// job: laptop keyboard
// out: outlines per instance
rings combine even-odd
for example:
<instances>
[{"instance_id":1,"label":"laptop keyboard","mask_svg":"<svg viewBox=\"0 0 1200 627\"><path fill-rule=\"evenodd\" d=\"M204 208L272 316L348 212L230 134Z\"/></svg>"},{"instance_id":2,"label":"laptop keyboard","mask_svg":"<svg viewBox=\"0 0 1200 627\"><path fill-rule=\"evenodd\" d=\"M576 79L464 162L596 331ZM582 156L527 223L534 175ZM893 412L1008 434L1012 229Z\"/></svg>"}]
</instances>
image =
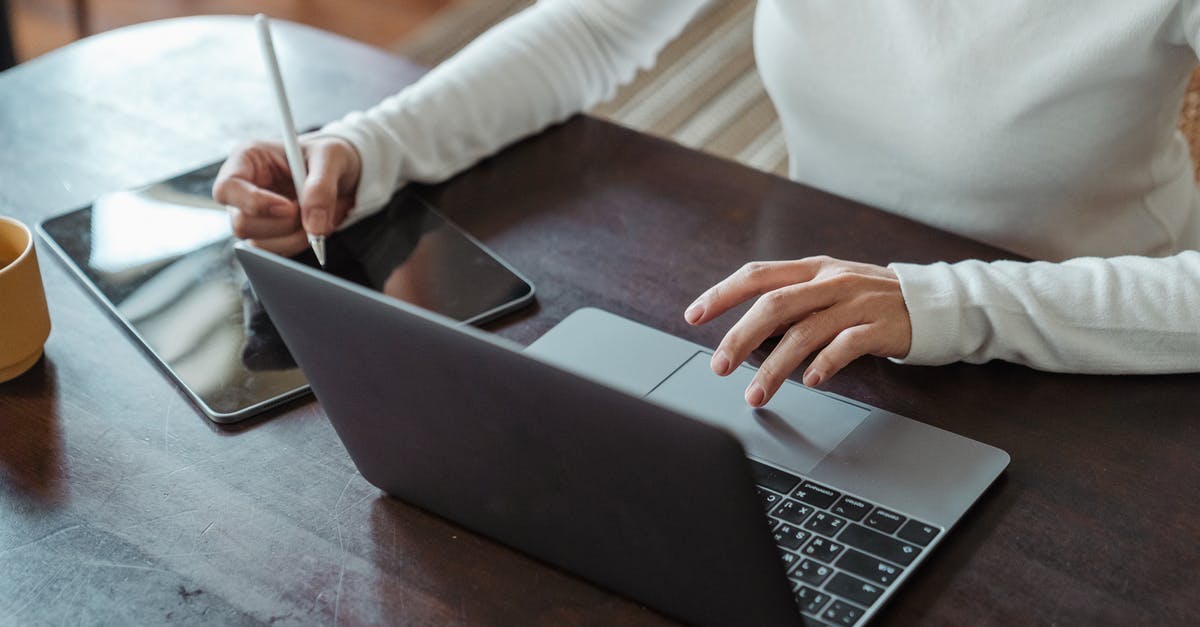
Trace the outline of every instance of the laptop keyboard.
<instances>
[{"instance_id":1,"label":"laptop keyboard","mask_svg":"<svg viewBox=\"0 0 1200 627\"><path fill-rule=\"evenodd\" d=\"M785 471L750 460L760 496L767 510L770 528L782 555L797 603L808 625L856 625L883 600L909 567L941 532L939 528L897 513L855 496L836 490Z\"/></svg>"}]
</instances>

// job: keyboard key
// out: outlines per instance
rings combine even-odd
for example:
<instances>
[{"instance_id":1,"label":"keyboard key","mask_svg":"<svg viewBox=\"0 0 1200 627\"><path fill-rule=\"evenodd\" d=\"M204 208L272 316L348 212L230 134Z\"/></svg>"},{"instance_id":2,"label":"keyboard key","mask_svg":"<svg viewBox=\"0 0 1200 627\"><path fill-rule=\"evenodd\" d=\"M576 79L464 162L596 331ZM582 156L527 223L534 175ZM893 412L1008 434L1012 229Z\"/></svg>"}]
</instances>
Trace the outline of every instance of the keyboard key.
<instances>
[{"instance_id":1,"label":"keyboard key","mask_svg":"<svg viewBox=\"0 0 1200 627\"><path fill-rule=\"evenodd\" d=\"M781 558L785 566L785 569L789 570L797 563L801 560L796 554L786 550L780 550Z\"/></svg>"},{"instance_id":2,"label":"keyboard key","mask_svg":"<svg viewBox=\"0 0 1200 627\"><path fill-rule=\"evenodd\" d=\"M793 525L786 523L782 523L774 532L774 538L777 545L783 548L793 551L799 551L811 534Z\"/></svg>"},{"instance_id":3,"label":"keyboard key","mask_svg":"<svg viewBox=\"0 0 1200 627\"><path fill-rule=\"evenodd\" d=\"M896 535L901 538L919 545L923 547L928 545L939 533L939 529L931 525L912 519L904 525Z\"/></svg>"},{"instance_id":4,"label":"keyboard key","mask_svg":"<svg viewBox=\"0 0 1200 627\"><path fill-rule=\"evenodd\" d=\"M753 460L749 460L753 477L756 483L762 486L784 495L790 493L800 482L800 478L788 472L765 465Z\"/></svg>"},{"instance_id":5,"label":"keyboard key","mask_svg":"<svg viewBox=\"0 0 1200 627\"><path fill-rule=\"evenodd\" d=\"M818 587L834 572L832 568L818 562L808 559L802 559L790 574L792 578L797 579L803 583Z\"/></svg>"},{"instance_id":6,"label":"keyboard key","mask_svg":"<svg viewBox=\"0 0 1200 627\"><path fill-rule=\"evenodd\" d=\"M900 567L888 563L853 549L847 549L835 564L840 568L870 581L887 586L896 580L904 570Z\"/></svg>"},{"instance_id":7,"label":"keyboard key","mask_svg":"<svg viewBox=\"0 0 1200 627\"><path fill-rule=\"evenodd\" d=\"M762 499L765 511L769 511L781 501L783 497L768 490L756 486L756 490L759 496Z\"/></svg>"},{"instance_id":8,"label":"keyboard key","mask_svg":"<svg viewBox=\"0 0 1200 627\"><path fill-rule=\"evenodd\" d=\"M905 522L906 517L882 508L876 508L863 522L864 525L875 529L883 533L891 534Z\"/></svg>"},{"instance_id":9,"label":"keyboard key","mask_svg":"<svg viewBox=\"0 0 1200 627\"><path fill-rule=\"evenodd\" d=\"M870 504L863 501L847 495L842 497L831 509L834 513L856 522L860 521L872 508Z\"/></svg>"},{"instance_id":10,"label":"keyboard key","mask_svg":"<svg viewBox=\"0 0 1200 627\"><path fill-rule=\"evenodd\" d=\"M863 581L844 573L837 573L825 586L825 590L832 593L850 600L865 607L869 607L880 597L884 590L881 586Z\"/></svg>"},{"instance_id":11,"label":"keyboard key","mask_svg":"<svg viewBox=\"0 0 1200 627\"><path fill-rule=\"evenodd\" d=\"M829 627L829 624L820 619L803 614L799 614L800 622L799 624L803 627Z\"/></svg>"},{"instance_id":12,"label":"keyboard key","mask_svg":"<svg viewBox=\"0 0 1200 627\"><path fill-rule=\"evenodd\" d=\"M845 520L826 512L816 512L809 520L804 528L829 537L834 537L839 530L846 524Z\"/></svg>"},{"instance_id":13,"label":"keyboard key","mask_svg":"<svg viewBox=\"0 0 1200 627\"><path fill-rule=\"evenodd\" d=\"M802 525L807 517L815 510L811 507L790 499L784 499L775 509L770 512L771 515L785 522L798 526Z\"/></svg>"},{"instance_id":14,"label":"keyboard key","mask_svg":"<svg viewBox=\"0 0 1200 627\"><path fill-rule=\"evenodd\" d=\"M829 595L814 589L807 586L801 586L795 594L796 600L802 612L815 616L818 616L823 607L830 599Z\"/></svg>"},{"instance_id":15,"label":"keyboard key","mask_svg":"<svg viewBox=\"0 0 1200 627\"><path fill-rule=\"evenodd\" d=\"M910 565L922 549L867 528L856 523L849 523L837 538L847 545L904 566Z\"/></svg>"},{"instance_id":16,"label":"keyboard key","mask_svg":"<svg viewBox=\"0 0 1200 627\"><path fill-rule=\"evenodd\" d=\"M806 556L808 556L826 563L831 563L838 555L843 550L844 546L838 543L816 535L801 552Z\"/></svg>"},{"instance_id":17,"label":"keyboard key","mask_svg":"<svg viewBox=\"0 0 1200 627\"><path fill-rule=\"evenodd\" d=\"M836 600L825 611L820 617L837 625L853 626L863 615L864 611L850 604Z\"/></svg>"},{"instance_id":18,"label":"keyboard key","mask_svg":"<svg viewBox=\"0 0 1200 627\"><path fill-rule=\"evenodd\" d=\"M809 481L805 481L792 491L792 497L821 509L828 509L841 495L841 493L815 483Z\"/></svg>"}]
</instances>

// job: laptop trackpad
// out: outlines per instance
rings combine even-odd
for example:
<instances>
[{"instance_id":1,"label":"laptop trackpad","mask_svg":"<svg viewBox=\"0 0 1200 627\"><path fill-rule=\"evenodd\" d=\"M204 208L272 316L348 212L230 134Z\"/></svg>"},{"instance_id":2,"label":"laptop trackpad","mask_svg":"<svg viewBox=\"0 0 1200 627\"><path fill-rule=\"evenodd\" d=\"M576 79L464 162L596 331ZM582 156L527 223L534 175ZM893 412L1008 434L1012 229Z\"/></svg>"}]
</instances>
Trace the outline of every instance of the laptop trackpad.
<instances>
[{"instance_id":1,"label":"laptop trackpad","mask_svg":"<svg viewBox=\"0 0 1200 627\"><path fill-rule=\"evenodd\" d=\"M744 393L756 370L744 365L726 377L718 377L710 369L710 353L700 351L648 394L647 398L685 414L728 429L740 439L748 454L786 467L798 473L808 473L870 414L869 410L821 394L788 380L765 407L753 409L744 401Z\"/></svg>"}]
</instances>

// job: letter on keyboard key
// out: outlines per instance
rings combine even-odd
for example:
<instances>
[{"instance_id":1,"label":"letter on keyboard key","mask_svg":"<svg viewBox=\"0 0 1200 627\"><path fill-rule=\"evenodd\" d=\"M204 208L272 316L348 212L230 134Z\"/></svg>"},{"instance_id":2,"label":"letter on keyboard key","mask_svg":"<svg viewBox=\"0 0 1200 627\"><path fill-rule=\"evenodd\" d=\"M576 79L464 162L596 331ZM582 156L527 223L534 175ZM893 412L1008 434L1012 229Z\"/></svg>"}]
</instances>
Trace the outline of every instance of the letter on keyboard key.
<instances>
[{"instance_id":1,"label":"letter on keyboard key","mask_svg":"<svg viewBox=\"0 0 1200 627\"><path fill-rule=\"evenodd\" d=\"M799 551L801 547L808 538L810 534L806 531L802 530L795 526L783 522L774 532L774 538L777 545L783 548L793 551Z\"/></svg>"},{"instance_id":2,"label":"letter on keyboard key","mask_svg":"<svg viewBox=\"0 0 1200 627\"><path fill-rule=\"evenodd\" d=\"M816 535L801 552L805 555L811 557L826 563L831 563L840 553L843 550L844 546L838 543Z\"/></svg>"},{"instance_id":3,"label":"letter on keyboard key","mask_svg":"<svg viewBox=\"0 0 1200 627\"><path fill-rule=\"evenodd\" d=\"M860 521L872 508L871 505L859 499L847 495L842 497L832 509L834 513L842 516L856 522Z\"/></svg>"},{"instance_id":4,"label":"letter on keyboard key","mask_svg":"<svg viewBox=\"0 0 1200 627\"><path fill-rule=\"evenodd\" d=\"M803 481L792 493L792 497L821 509L827 509L842 495L838 492L833 490L809 481Z\"/></svg>"},{"instance_id":5,"label":"letter on keyboard key","mask_svg":"<svg viewBox=\"0 0 1200 627\"><path fill-rule=\"evenodd\" d=\"M861 618L864 612L860 609L850 604L839 601L834 601L822 615L823 619L835 623L833 624L852 626Z\"/></svg>"},{"instance_id":6,"label":"letter on keyboard key","mask_svg":"<svg viewBox=\"0 0 1200 627\"><path fill-rule=\"evenodd\" d=\"M813 508L790 499L783 499L783 502L770 512L771 515L785 522L798 526L800 526L804 521L812 512Z\"/></svg>"},{"instance_id":7,"label":"letter on keyboard key","mask_svg":"<svg viewBox=\"0 0 1200 627\"><path fill-rule=\"evenodd\" d=\"M834 570L830 567L809 559L803 559L790 574L793 578L799 579L803 583L816 587L823 583Z\"/></svg>"},{"instance_id":8,"label":"letter on keyboard key","mask_svg":"<svg viewBox=\"0 0 1200 627\"><path fill-rule=\"evenodd\" d=\"M795 594L796 600L802 612L816 616L830 599L829 595L806 586L801 586Z\"/></svg>"},{"instance_id":9,"label":"letter on keyboard key","mask_svg":"<svg viewBox=\"0 0 1200 627\"><path fill-rule=\"evenodd\" d=\"M780 550L781 559L784 564L786 570L790 570L794 564L798 562L800 558L794 553L784 550Z\"/></svg>"},{"instance_id":10,"label":"letter on keyboard key","mask_svg":"<svg viewBox=\"0 0 1200 627\"><path fill-rule=\"evenodd\" d=\"M840 568L870 581L887 586L896 580L903 571L902 568L853 549L847 549L835 565Z\"/></svg>"},{"instance_id":11,"label":"letter on keyboard key","mask_svg":"<svg viewBox=\"0 0 1200 627\"><path fill-rule=\"evenodd\" d=\"M863 522L863 524L886 534L892 534L906 519L906 517L882 508L876 508Z\"/></svg>"},{"instance_id":12,"label":"letter on keyboard key","mask_svg":"<svg viewBox=\"0 0 1200 627\"><path fill-rule=\"evenodd\" d=\"M836 534L846 522L845 520L826 512L816 512L808 521L804 528L829 537L834 537Z\"/></svg>"},{"instance_id":13,"label":"letter on keyboard key","mask_svg":"<svg viewBox=\"0 0 1200 627\"><path fill-rule=\"evenodd\" d=\"M764 505L764 509L769 512L783 497L782 497L777 494L756 486L756 490Z\"/></svg>"}]
</instances>

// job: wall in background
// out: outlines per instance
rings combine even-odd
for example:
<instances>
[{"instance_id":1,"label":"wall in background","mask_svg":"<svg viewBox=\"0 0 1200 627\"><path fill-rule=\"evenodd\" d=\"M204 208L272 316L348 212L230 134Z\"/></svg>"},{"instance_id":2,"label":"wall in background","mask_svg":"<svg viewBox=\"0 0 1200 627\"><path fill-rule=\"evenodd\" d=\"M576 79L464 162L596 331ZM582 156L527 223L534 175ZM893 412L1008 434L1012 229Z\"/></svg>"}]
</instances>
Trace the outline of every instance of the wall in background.
<instances>
[{"instance_id":1,"label":"wall in background","mask_svg":"<svg viewBox=\"0 0 1200 627\"><path fill-rule=\"evenodd\" d=\"M83 7L88 34L146 21L199 14L253 14L261 11L277 18L305 23L374 45L383 46L393 45L455 0L9 0L17 61L27 60L74 41L80 36L77 7Z\"/></svg>"}]
</instances>

